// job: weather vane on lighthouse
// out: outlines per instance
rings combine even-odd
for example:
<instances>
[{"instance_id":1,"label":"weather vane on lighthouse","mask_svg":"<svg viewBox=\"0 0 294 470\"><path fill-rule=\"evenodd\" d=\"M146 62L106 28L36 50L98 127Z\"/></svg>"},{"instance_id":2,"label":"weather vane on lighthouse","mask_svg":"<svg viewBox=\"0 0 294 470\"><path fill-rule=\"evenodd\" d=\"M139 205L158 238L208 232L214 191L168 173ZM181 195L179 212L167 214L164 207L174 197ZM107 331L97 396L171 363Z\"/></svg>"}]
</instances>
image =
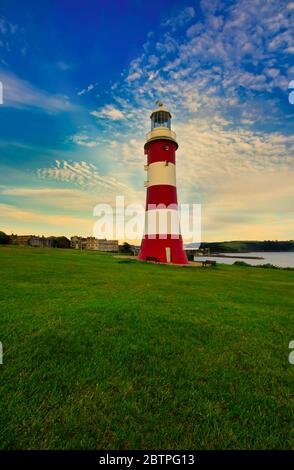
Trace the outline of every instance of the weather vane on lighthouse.
<instances>
[{"instance_id":1,"label":"weather vane on lighthouse","mask_svg":"<svg viewBox=\"0 0 294 470\"><path fill-rule=\"evenodd\" d=\"M156 102L157 107L151 114L151 131L146 135L147 139L144 148L145 153L147 156L147 165L144 166L147 173L147 181L144 183L147 188L146 200L145 231L143 237L138 258L142 260L157 261L163 263L188 264L187 257L183 247L183 243L179 225L177 194L176 183L176 163L175 156L178 145L175 132L171 131L171 114L163 105L162 101L158 100Z\"/></svg>"}]
</instances>

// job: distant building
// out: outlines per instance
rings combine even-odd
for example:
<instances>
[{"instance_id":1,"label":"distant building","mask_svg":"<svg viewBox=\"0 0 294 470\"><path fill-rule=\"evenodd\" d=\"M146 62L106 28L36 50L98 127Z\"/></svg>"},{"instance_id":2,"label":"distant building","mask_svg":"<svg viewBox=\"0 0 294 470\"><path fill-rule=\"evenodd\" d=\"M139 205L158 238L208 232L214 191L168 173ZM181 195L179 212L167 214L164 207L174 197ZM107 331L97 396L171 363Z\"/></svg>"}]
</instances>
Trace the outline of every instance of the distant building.
<instances>
[{"instance_id":1,"label":"distant building","mask_svg":"<svg viewBox=\"0 0 294 470\"><path fill-rule=\"evenodd\" d=\"M77 236L72 236L70 240L70 247L73 249L86 249L86 238L81 237Z\"/></svg>"},{"instance_id":2,"label":"distant building","mask_svg":"<svg viewBox=\"0 0 294 470\"><path fill-rule=\"evenodd\" d=\"M12 244L17 244L21 246L30 245L28 246L43 248L45 247L50 248L60 247L61 248L68 248L68 246L73 249L83 249L100 251L105 252L119 252L119 247L118 240L98 239L94 237L88 237L72 236L70 240L70 246L69 241L66 237L58 237L50 236L50 237L31 235L20 235L12 234L10 237Z\"/></svg>"},{"instance_id":3,"label":"distant building","mask_svg":"<svg viewBox=\"0 0 294 470\"><path fill-rule=\"evenodd\" d=\"M105 252L118 252L119 247L118 240L114 240L98 239L94 237L90 237L84 238L86 237L72 236L71 239L71 248L76 249L83 249L100 251Z\"/></svg>"},{"instance_id":4,"label":"distant building","mask_svg":"<svg viewBox=\"0 0 294 470\"><path fill-rule=\"evenodd\" d=\"M87 237L86 240L86 249L91 250L99 250L99 240L94 237Z\"/></svg>"},{"instance_id":5,"label":"distant building","mask_svg":"<svg viewBox=\"0 0 294 470\"><path fill-rule=\"evenodd\" d=\"M13 244L17 244L21 246L26 246L26 245L34 247L50 247L50 248L55 246L55 237L36 236L34 235L20 235L12 234L10 238L11 238L11 243Z\"/></svg>"},{"instance_id":6,"label":"distant building","mask_svg":"<svg viewBox=\"0 0 294 470\"><path fill-rule=\"evenodd\" d=\"M13 237L13 241L17 244L24 246L29 244L29 241L32 237L32 235L16 235L14 236Z\"/></svg>"},{"instance_id":7,"label":"distant building","mask_svg":"<svg viewBox=\"0 0 294 470\"><path fill-rule=\"evenodd\" d=\"M98 245L97 249L100 251L109 252L117 252L119 251L119 247L118 240L114 240L98 239Z\"/></svg>"},{"instance_id":8,"label":"distant building","mask_svg":"<svg viewBox=\"0 0 294 470\"><path fill-rule=\"evenodd\" d=\"M30 246L35 247L40 247L42 248L47 247L51 248L55 246L55 238L53 237L35 236L31 236L28 243L29 243Z\"/></svg>"}]
</instances>

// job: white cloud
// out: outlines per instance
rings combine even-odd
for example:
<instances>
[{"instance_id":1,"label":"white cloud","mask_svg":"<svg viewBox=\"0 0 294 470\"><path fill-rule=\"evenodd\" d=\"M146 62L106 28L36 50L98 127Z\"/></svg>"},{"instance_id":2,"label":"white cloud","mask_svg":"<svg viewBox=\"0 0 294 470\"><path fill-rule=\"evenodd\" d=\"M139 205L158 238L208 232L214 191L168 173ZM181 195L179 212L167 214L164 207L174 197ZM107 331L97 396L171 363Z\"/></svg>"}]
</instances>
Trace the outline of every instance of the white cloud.
<instances>
[{"instance_id":1,"label":"white cloud","mask_svg":"<svg viewBox=\"0 0 294 470\"><path fill-rule=\"evenodd\" d=\"M131 82L133 82L141 78L143 74L143 71L141 65L142 61L144 57L144 54L143 54L137 58L130 63L128 74L126 78L126 81L130 83Z\"/></svg>"},{"instance_id":2,"label":"white cloud","mask_svg":"<svg viewBox=\"0 0 294 470\"><path fill-rule=\"evenodd\" d=\"M97 118L104 118L116 121L116 120L120 120L125 119L125 117L122 111L121 111L113 105L109 104L110 105L107 105L103 108L97 111L92 111L90 114Z\"/></svg>"},{"instance_id":3,"label":"white cloud","mask_svg":"<svg viewBox=\"0 0 294 470\"><path fill-rule=\"evenodd\" d=\"M181 184L188 192L193 192L193 188L197 187L199 191L205 192L207 186L217 187L222 180L226 181L239 177L250 179L253 175L258 176L267 173L277 174L294 171L294 162L292 156L294 152L294 137L276 133L265 133L250 131L241 127L233 129L226 120L219 116L212 118L194 118L184 123L177 123L175 128L179 137L178 164L178 173ZM275 187L281 187L278 179Z\"/></svg>"},{"instance_id":4,"label":"white cloud","mask_svg":"<svg viewBox=\"0 0 294 470\"><path fill-rule=\"evenodd\" d=\"M8 34L14 35L18 30L18 25L10 22L4 17L0 17L0 34L2 34L4 36Z\"/></svg>"},{"instance_id":5,"label":"white cloud","mask_svg":"<svg viewBox=\"0 0 294 470\"><path fill-rule=\"evenodd\" d=\"M286 53L290 54L294 54L294 46L290 46L289 48L288 46L285 50Z\"/></svg>"},{"instance_id":6,"label":"white cloud","mask_svg":"<svg viewBox=\"0 0 294 470\"><path fill-rule=\"evenodd\" d=\"M68 97L57 94L51 94L34 86L34 85L27 81L22 79L11 73L0 69L0 79L3 84L3 106L21 108L27 108L31 107L40 109L48 113L56 113L72 111L76 108L69 100Z\"/></svg>"},{"instance_id":7,"label":"white cloud","mask_svg":"<svg viewBox=\"0 0 294 470\"><path fill-rule=\"evenodd\" d=\"M142 74L141 72L137 71L130 73L126 79L129 82L131 82L140 78Z\"/></svg>"},{"instance_id":8,"label":"white cloud","mask_svg":"<svg viewBox=\"0 0 294 470\"><path fill-rule=\"evenodd\" d=\"M83 146L91 148L96 147L99 143L97 140L93 139L89 136L85 134L76 134L71 137L71 139L72 141L77 144Z\"/></svg>"},{"instance_id":9,"label":"white cloud","mask_svg":"<svg viewBox=\"0 0 294 470\"><path fill-rule=\"evenodd\" d=\"M78 162L74 162L63 160L64 161L56 160L54 167L44 168L37 169L37 175L42 178L47 179L53 179L64 182L76 184L86 190L95 191L99 189L104 191L113 192L127 192L131 191L128 186L111 176L102 176L95 165L84 161Z\"/></svg>"},{"instance_id":10,"label":"white cloud","mask_svg":"<svg viewBox=\"0 0 294 470\"><path fill-rule=\"evenodd\" d=\"M125 169L139 169L143 159L136 155L135 147L143 144L138 141L148 129L150 107L156 98L161 98L174 115L173 126L177 133L180 145L177 154L177 175L180 201L201 202L203 206L205 238L214 240L228 236L239 238L264 238L270 233L277 238L289 238L293 226L290 222L290 202L293 198L293 163L294 139L280 130L281 119L287 119L280 109L276 98L269 96L274 87L287 90L289 82L286 78L290 72L277 59L277 50L282 54L287 52L284 48L289 35L285 35L275 42L277 49L269 50L269 44L274 37L291 28L291 22L284 10L273 4L262 3L262 14L256 2L248 1L248 12L242 1L237 1L229 8L225 17L218 13L220 2L202 2L202 6L210 5L210 9L205 12L206 17L188 28L186 36L176 39L168 33L161 33L159 42L154 35L153 44L149 38L144 55L133 61L128 72L143 71L135 82L127 79L115 89L114 97L127 117L128 134L121 132L112 144L114 155L117 146ZM267 131L260 131L263 125L267 125ZM130 145L132 139L136 140L136 146ZM156 60L160 56L160 68ZM138 120L138 108L142 119ZM256 122L260 130L254 130ZM156 74L155 81L149 78Z\"/></svg>"},{"instance_id":11,"label":"white cloud","mask_svg":"<svg viewBox=\"0 0 294 470\"><path fill-rule=\"evenodd\" d=\"M7 29L6 22L4 18L0 18L0 33L3 35L5 35L7 31Z\"/></svg>"},{"instance_id":12,"label":"white cloud","mask_svg":"<svg viewBox=\"0 0 294 470\"><path fill-rule=\"evenodd\" d=\"M192 20L192 19L195 15L195 11L193 7L189 6L178 11L176 15L173 16L166 19L162 24L163 27L167 27L174 31L187 23Z\"/></svg>"},{"instance_id":13,"label":"white cloud","mask_svg":"<svg viewBox=\"0 0 294 470\"><path fill-rule=\"evenodd\" d=\"M54 167L40 169L37 174L41 177L79 186L83 191L106 195L126 192L133 197L139 196L129 188L143 185L144 177L143 167L144 159L143 153L144 135L149 129L150 108L156 99L161 98L174 115L173 126L177 133L180 146L177 155L177 175L180 201L202 202L206 239L223 238L227 233L231 237L259 238L275 232L277 238L287 238L293 192L291 183L293 176L293 138L281 130L281 121L287 123L285 115L272 91L278 88L283 91L287 102L289 82L293 73L288 65L293 43L293 10L279 2L240 0L233 2L201 0L203 16L197 18L191 10L165 21L167 29L161 29L158 36L154 33L150 34L141 54L132 61L121 82L112 86L112 102L90 114L104 121L105 132L111 126L111 140L106 143L100 163L112 161L112 177L101 175L96 166L83 162L57 161ZM81 132L71 138L80 146L95 147L99 141ZM141 203L144 199L143 191L139 195ZM180 27L180 35L173 34ZM85 94L88 87L78 93ZM271 207L276 215L270 215ZM262 132L262 126L266 126L266 131Z\"/></svg>"},{"instance_id":14,"label":"white cloud","mask_svg":"<svg viewBox=\"0 0 294 470\"><path fill-rule=\"evenodd\" d=\"M144 52L131 62L124 83L117 84L113 90L114 101L122 100L121 110L128 118L123 124L140 132L143 127L137 118L136 108L147 114L151 103L159 98L176 113L178 121L184 121L194 115L207 116L218 114L233 115L237 120L238 125L249 111L251 124L255 122L276 125L286 118L279 106L279 99L272 93L278 88L286 94L291 75L291 68L287 66L286 53L290 61L289 48L294 41L292 31L294 19L290 10L274 2L243 0L233 2L213 1L201 1L204 16L200 18L190 15L190 21L185 25L186 35L174 35L171 30L161 31L159 35L152 34L144 46ZM180 20L176 28L180 28L182 14L178 13ZM279 61L277 53L283 56L283 61ZM261 99L255 101L255 96L260 96L264 94ZM173 17L166 21L174 21Z\"/></svg>"},{"instance_id":15,"label":"white cloud","mask_svg":"<svg viewBox=\"0 0 294 470\"><path fill-rule=\"evenodd\" d=\"M84 94L89 92L94 89L94 87L98 84L94 84L90 83L87 87L83 89L78 92L77 93L78 96L80 96Z\"/></svg>"},{"instance_id":16,"label":"white cloud","mask_svg":"<svg viewBox=\"0 0 294 470\"><path fill-rule=\"evenodd\" d=\"M58 195L56 196L67 195L72 196L73 192L73 189L57 188L43 188L17 187L0 187L0 193L4 195L21 196L25 197L30 196L43 196Z\"/></svg>"}]
</instances>

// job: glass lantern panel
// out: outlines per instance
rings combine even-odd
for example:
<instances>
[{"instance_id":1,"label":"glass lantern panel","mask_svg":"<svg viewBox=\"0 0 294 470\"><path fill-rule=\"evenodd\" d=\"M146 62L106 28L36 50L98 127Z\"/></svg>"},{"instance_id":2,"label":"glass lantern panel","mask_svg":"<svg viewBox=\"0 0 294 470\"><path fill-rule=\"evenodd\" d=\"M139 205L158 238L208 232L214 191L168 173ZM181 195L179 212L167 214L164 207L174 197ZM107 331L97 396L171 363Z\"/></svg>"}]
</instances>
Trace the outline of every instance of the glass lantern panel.
<instances>
[{"instance_id":1,"label":"glass lantern panel","mask_svg":"<svg viewBox=\"0 0 294 470\"><path fill-rule=\"evenodd\" d=\"M170 129L171 126L170 117L169 113L164 111L158 111L152 115L151 124L151 129L158 127L166 127Z\"/></svg>"}]
</instances>

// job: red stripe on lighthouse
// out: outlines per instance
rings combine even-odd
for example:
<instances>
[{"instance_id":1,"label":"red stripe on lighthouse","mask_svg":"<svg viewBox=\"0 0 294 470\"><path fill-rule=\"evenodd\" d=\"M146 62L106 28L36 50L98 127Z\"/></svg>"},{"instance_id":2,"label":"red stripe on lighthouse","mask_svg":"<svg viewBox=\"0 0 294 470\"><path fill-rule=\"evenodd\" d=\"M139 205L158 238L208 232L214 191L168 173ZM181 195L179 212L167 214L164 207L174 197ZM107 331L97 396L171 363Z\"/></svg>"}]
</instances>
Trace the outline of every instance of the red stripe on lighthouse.
<instances>
[{"instance_id":1,"label":"red stripe on lighthouse","mask_svg":"<svg viewBox=\"0 0 294 470\"><path fill-rule=\"evenodd\" d=\"M170 162L175 164L175 158L176 144L171 141L163 139L153 141L147 144L146 145L147 159L147 163L149 164L161 161L165 161Z\"/></svg>"},{"instance_id":2,"label":"red stripe on lighthouse","mask_svg":"<svg viewBox=\"0 0 294 470\"><path fill-rule=\"evenodd\" d=\"M146 210L148 210L148 204L155 205L164 204L167 208L171 204L177 204L177 191L175 186L167 185L157 185L149 187L147 190L146 205Z\"/></svg>"}]
</instances>

